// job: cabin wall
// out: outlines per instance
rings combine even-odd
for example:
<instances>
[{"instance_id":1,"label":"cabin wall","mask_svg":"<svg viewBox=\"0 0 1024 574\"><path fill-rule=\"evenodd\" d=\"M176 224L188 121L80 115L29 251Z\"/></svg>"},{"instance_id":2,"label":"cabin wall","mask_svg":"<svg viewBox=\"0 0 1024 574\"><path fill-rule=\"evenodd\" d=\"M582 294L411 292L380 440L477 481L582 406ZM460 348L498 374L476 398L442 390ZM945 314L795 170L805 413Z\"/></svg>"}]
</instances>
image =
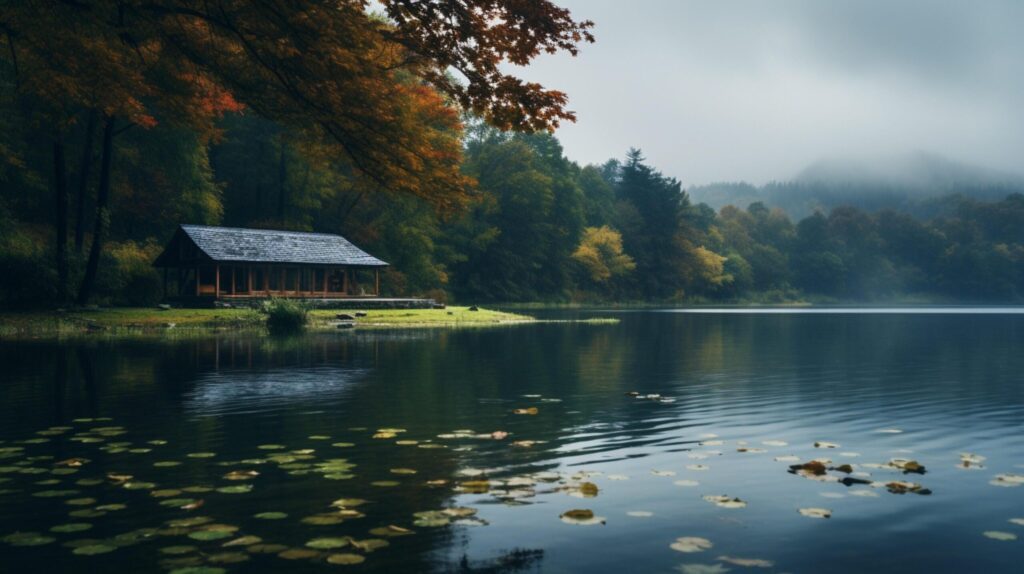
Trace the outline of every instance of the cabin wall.
<instances>
[{"instance_id":1,"label":"cabin wall","mask_svg":"<svg viewBox=\"0 0 1024 574\"><path fill-rule=\"evenodd\" d=\"M336 266L310 266L279 264L219 264L211 263L168 269L165 273L165 298L195 299L271 298L340 298L375 297L380 295L379 270Z\"/></svg>"}]
</instances>

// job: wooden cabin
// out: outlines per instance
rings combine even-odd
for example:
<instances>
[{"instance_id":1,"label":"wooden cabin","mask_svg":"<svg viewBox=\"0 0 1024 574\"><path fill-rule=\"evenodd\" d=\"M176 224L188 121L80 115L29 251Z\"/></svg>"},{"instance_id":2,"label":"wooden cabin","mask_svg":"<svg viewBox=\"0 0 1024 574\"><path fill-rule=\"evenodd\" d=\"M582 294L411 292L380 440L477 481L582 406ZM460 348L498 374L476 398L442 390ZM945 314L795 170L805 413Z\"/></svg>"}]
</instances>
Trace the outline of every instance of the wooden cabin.
<instances>
[{"instance_id":1,"label":"wooden cabin","mask_svg":"<svg viewBox=\"0 0 1024 574\"><path fill-rule=\"evenodd\" d=\"M223 300L277 297L329 299L333 298L376 297L380 291L380 271L389 264L366 253L339 235L271 230L188 225L181 225L153 265L164 270L164 292L166 298L184 300Z\"/></svg>"}]
</instances>

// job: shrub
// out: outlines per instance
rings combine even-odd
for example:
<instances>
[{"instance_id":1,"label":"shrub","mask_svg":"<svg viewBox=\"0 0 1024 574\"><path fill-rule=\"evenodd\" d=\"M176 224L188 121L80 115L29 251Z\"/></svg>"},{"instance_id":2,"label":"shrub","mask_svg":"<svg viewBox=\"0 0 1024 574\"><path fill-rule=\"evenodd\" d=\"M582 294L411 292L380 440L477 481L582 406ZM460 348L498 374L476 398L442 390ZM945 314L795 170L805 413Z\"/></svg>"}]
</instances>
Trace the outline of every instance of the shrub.
<instances>
[{"instance_id":1,"label":"shrub","mask_svg":"<svg viewBox=\"0 0 1024 574\"><path fill-rule=\"evenodd\" d=\"M308 321L308 314L304 306L296 302L284 299L272 299L264 303L261 310L267 316L266 323L268 329L271 334L293 334L302 332Z\"/></svg>"}]
</instances>

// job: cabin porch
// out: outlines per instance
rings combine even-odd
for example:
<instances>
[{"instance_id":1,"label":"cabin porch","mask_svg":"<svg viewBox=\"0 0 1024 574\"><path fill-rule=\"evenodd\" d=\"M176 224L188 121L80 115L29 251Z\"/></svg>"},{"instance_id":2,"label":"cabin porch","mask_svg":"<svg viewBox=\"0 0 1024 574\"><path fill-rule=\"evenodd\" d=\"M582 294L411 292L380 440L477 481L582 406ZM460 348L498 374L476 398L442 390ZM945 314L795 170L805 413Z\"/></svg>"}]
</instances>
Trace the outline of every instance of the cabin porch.
<instances>
[{"instance_id":1,"label":"cabin porch","mask_svg":"<svg viewBox=\"0 0 1024 574\"><path fill-rule=\"evenodd\" d=\"M188 266L164 268L164 299L198 299L221 300L265 298L276 297L282 298L333 299L378 297L380 293L380 269L359 267L261 264L200 264Z\"/></svg>"}]
</instances>

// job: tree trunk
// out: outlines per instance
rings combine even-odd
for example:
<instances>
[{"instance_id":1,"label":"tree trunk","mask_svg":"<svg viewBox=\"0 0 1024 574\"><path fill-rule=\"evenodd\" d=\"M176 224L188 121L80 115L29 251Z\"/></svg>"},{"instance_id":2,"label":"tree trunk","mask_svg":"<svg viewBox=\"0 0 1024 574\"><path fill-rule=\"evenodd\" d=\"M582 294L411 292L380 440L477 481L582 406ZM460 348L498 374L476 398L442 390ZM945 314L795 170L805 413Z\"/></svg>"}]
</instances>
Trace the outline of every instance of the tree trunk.
<instances>
[{"instance_id":1,"label":"tree trunk","mask_svg":"<svg viewBox=\"0 0 1024 574\"><path fill-rule=\"evenodd\" d=\"M65 151L62 136L58 134L53 141L54 189L55 196L56 264L58 275L57 296L59 304L64 304L68 296L69 276L69 266L67 249L68 243L68 198L66 180L66 172Z\"/></svg>"},{"instance_id":2,"label":"tree trunk","mask_svg":"<svg viewBox=\"0 0 1024 574\"><path fill-rule=\"evenodd\" d=\"M110 216L108 206L110 183L111 162L113 153L113 140L115 121L114 116L110 116L105 119L103 133L101 156L101 162L96 202L96 212L92 242L84 276L78 295L78 305L86 305L91 297L97 274L105 236L109 223Z\"/></svg>"},{"instance_id":3,"label":"tree trunk","mask_svg":"<svg viewBox=\"0 0 1024 574\"><path fill-rule=\"evenodd\" d=\"M79 177L76 201L75 234L74 240L76 252L81 255L84 245L85 223L85 203L92 164L94 138L97 121L97 110L90 110L88 117L81 161L78 173Z\"/></svg>"}]
</instances>

